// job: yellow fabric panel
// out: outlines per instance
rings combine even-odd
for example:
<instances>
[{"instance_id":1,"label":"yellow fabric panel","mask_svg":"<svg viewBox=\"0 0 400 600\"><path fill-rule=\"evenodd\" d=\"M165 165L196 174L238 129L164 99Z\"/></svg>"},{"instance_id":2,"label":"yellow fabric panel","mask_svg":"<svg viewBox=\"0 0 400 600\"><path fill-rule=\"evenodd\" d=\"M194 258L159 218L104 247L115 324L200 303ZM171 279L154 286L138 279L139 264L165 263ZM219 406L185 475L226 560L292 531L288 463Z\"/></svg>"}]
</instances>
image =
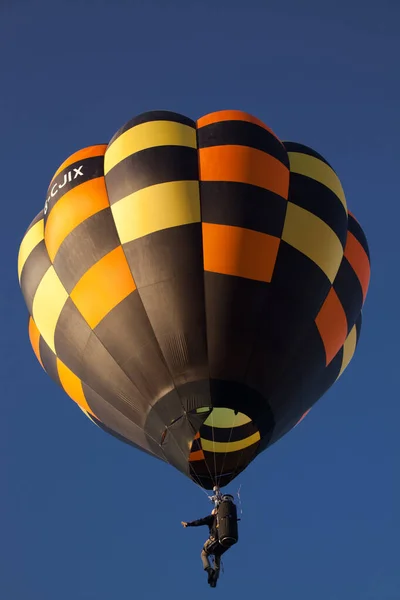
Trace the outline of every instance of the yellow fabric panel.
<instances>
[{"instance_id":1,"label":"yellow fabric panel","mask_svg":"<svg viewBox=\"0 0 400 600\"><path fill-rule=\"evenodd\" d=\"M129 156L142 150L153 147L174 145L197 148L196 131L193 127L170 121L151 121L133 127L122 134L109 146L105 154L104 171L105 175L117 164Z\"/></svg>"},{"instance_id":2,"label":"yellow fabric panel","mask_svg":"<svg viewBox=\"0 0 400 600\"><path fill-rule=\"evenodd\" d=\"M18 276L20 281L20 279L23 267L26 261L31 253L34 249L44 238L44 220L42 219L34 224L31 229L27 232L22 241L19 249L18 260Z\"/></svg>"},{"instance_id":3,"label":"yellow fabric panel","mask_svg":"<svg viewBox=\"0 0 400 600\"><path fill-rule=\"evenodd\" d=\"M211 427L220 428L231 428L239 426L244 425L251 422L250 418L242 413L235 414L233 410L228 408L214 408L212 412L205 421L204 424Z\"/></svg>"},{"instance_id":4,"label":"yellow fabric panel","mask_svg":"<svg viewBox=\"0 0 400 600\"><path fill-rule=\"evenodd\" d=\"M201 446L204 451L212 452L217 453L226 453L238 451L248 447L256 443L260 440L260 434L261 433L257 432L252 435L242 440L231 442L215 442L201 438Z\"/></svg>"},{"instance_id":5,"label":"yellow fabric panel","mask_svg":"<svg viewBox=\"0 0 400 600\"><path fill-rule=\"evenodd\" d=\"M55 271L53 266L50 266L43 277L38 287L33 300L32 315L38 329L44 340L54 353L56 353L54 342L55 329L61 312L64 305L68 298L68 294Z\"/></svg>"},{"instance_id":6,"label":"yellow fabric panel","mask_svg":"<svg viewBox=\"0 0 400 600\"><path fill-rule=\"evenodd\" d=\"M85 397L83 390L81 381L61 360L57 358L57 369L61 384L65 392L79 405L86 411L90 413L95 416L88 404Z\"/></svg>"},{"instance_id":7,"label":"yellow fabric panel","mask_svg":"<svg viewBox=\"0 0 400 600\"><path fill-rule=\"evenodd\" d=\"M315 157L296 152L288 152L291 172L303 175L315 180L331 190L339 199L347 212L347 203L343 189L339 179L334 171L324 162Z\"/></svg>"},{"instance_id":8,"label":"yellow fabric panel","mask_svg":"<svg viewBox=\"0 0 400 600\"><path fill-rule=\"evenodd\" d=\"M357 335L356 326L353 327L348 336L343 347L343 356L341 369L337 378L338 379L342 374L349 364L354 354L356 349Z\"/></svg>"},{"instance_id":9,"label":"yellow fabric panel","mask_svg":"<svg viewBox=\"0 0 400 600\"><path fill-rule=\"evenodd\" d=\"M333 284L343 256L343 248L339 239L332 229L322 220L308 211L288 201L286 216L282 235L282 239L293 247L301 252L317 264Z\"/></svg>"},{"instance_id":10,"label":"yellow fabric panel","mask_svg":"<svg viewBox=\"0 0 400 600\"><path fill-rule=\"evenodd\" d=\"M126 243L157 231L191 223L200 222L200 204L199 185L198 181L174 181L150 186L133 193L114 204L111 208L118 234L122 244Z\"/></svg>"}]
</instances>

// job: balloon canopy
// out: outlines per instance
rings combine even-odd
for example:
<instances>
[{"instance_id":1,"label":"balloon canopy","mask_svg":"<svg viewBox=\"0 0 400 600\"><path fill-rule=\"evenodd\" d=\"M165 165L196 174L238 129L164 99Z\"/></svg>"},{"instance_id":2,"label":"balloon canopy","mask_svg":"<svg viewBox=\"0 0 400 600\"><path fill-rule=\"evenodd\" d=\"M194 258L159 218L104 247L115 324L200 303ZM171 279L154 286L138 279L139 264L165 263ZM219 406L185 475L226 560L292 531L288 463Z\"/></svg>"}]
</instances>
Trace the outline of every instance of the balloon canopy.
<instances>
[{"instance_id":1,"label":"balloon canopy","mask_svg":"<svg viewBox=\"0 0 400 600\"><path fill-rule=\"evenodd\" d=\"M178 113L155 110L133 118L117 132L108 145L89 146L73 154L59 168L51 181L43 209L31 223L19 248L18 269L20 284L30 315L29 334L32 347L41 365L99 428L171 465L206 489L231 482L255 457L293 428L340 376L352 358L360 335L362 307L367 293L370 274L369 251L363 229L347 209L345 195L335 171L320 154L301 144L281 141L262 121L242 111L221 111L204 116L196 122Z\"/></svg>"}]
</instances>

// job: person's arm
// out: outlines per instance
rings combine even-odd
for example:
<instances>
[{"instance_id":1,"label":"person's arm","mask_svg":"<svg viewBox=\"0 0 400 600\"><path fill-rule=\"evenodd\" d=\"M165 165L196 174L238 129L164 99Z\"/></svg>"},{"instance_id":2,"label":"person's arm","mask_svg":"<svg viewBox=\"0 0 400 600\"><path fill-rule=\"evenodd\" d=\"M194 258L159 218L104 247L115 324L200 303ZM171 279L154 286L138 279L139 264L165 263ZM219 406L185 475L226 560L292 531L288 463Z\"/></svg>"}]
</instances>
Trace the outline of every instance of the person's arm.
<instances>
[{"instance_id":1,"label":"person's arm","mask_svg":"<svg viewBox=\"0 0 400 600\"><path fill-rule=\"evenodd\" d=\"M200 526L205 525L209 525L210 520L210 516L208 516L206 517L201 519L195 520L191 522L182 522L183 527Z\"/></svg>"}]
</instances>

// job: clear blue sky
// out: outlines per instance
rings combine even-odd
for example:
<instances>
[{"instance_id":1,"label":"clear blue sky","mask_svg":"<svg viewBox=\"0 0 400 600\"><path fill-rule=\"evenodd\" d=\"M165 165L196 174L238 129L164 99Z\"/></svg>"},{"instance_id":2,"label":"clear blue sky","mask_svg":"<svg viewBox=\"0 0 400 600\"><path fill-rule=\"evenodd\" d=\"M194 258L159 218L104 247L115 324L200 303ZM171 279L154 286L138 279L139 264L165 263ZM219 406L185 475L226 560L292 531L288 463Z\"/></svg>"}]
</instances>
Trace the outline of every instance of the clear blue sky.
<instances>
[{"instance_id":1,"label":"clear blue sky","mask_svg":"<svg viewBox=\"0 0 400 600\"><path fill-rule=\"evenodd\" d=\"M399 322L399 184L400 86L398 66L400 4L394 0L315 2L251 0L154 1L124 0L2 0L0 8L0 90L2 219L1 252L1 379L0 428L1 494L0 595L3 600L88 600L200 598L220 592L231 600L256 597L268 600L400 600L399 535L400 478L398 358ZM372 276L359 348L347 372L295 430L257 459L231 487L235 493L240 483L243 506L240 543L225 555L225 573L215 591L208 588L199 557L206 530L181 528L180 522L206 515L210 507L201 490L173 469L118 442L95 427L40 368L28 342L26 309L17 280L17 251L25 229L43 205L48 183L59 164L79 147L107 142L121 125L139 112L159 108L180 112L195 119L211 111L228 108L243 109L261 118L283 139L306 143L326 157L340 175L350 208L365 229L371 250Z\"/></svg>"}]
</instances>

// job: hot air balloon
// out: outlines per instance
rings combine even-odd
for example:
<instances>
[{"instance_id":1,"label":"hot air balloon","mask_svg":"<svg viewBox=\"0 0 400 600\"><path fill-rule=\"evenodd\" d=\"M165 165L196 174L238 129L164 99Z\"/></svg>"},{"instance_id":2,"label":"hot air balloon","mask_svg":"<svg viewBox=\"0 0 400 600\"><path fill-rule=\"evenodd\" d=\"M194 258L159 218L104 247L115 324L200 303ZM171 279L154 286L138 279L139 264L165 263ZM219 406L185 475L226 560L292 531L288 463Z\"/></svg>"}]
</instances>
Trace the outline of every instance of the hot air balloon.
<instances>
[{"instance_id":1,"label":"hot air balloon","mask_svg":"<svg viewBox=\"0 0 400 600\"><path fill-rule=\"evenodd\" d=\"M196 121L166 110L141 114L124 125L106 145L89 146L75 153L61 165L50 182L44 208L31 223L21 243L18 260L19 283L29 312L29 339L41 365L96 425L123 441L171 465L205 489L227 485L261 453L291 430L341 375L354 355L361 329L361 313L370 279L369 249L362 227L347 209L345 195L335 171L321 155L305 145L281 141L262 121L242 111L218 111Z\"/></svg>"}]
</instances>

